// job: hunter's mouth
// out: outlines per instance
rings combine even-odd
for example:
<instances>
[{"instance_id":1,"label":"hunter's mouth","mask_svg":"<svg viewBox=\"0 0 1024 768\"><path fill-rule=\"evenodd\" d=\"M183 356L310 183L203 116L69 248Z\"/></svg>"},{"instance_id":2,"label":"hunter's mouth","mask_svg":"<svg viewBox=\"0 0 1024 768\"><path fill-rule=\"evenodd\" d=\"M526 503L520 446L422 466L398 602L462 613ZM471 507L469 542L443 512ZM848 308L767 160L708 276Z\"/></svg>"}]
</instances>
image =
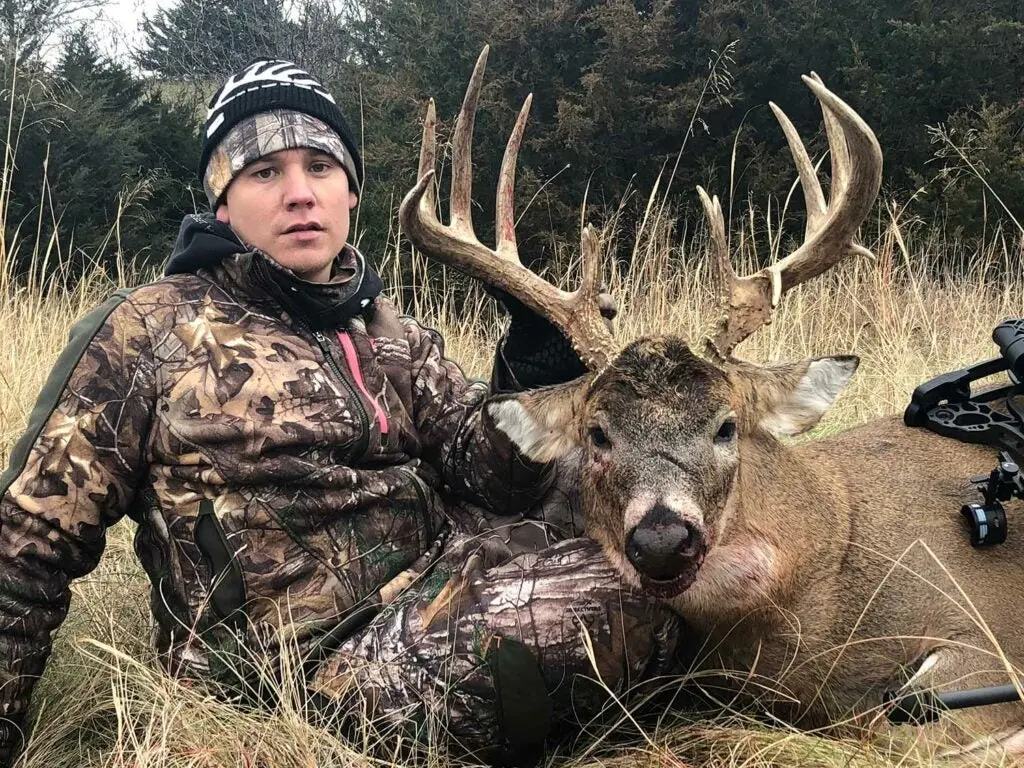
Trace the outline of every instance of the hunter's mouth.
<instances>
[{"instance_id":1,"label":"hunter's mouth","mask_svg":"<svg viewBox=\"0 0 1024 768\"><path fill-rule=\"evenodd\" d=\"M305 223L295 224L284 230L283 234L290 234L300 232L314 231L317 232L325 230L319 222L307 222Z\"/></svg>"}]
</instances>

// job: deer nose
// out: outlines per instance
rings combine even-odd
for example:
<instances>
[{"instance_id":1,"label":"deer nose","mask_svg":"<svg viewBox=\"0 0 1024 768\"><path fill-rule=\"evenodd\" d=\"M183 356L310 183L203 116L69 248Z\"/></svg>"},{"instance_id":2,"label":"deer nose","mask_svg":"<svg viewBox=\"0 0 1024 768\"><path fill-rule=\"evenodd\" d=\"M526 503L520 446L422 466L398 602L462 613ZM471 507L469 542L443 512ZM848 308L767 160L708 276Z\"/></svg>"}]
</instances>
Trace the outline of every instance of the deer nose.
<instances>
[{"instance_id":1,"label":"deer nose","mask_svg":"<svg viewBox=\"0 0 1024 768\"><path fill-rule=\"evenodd\" d=\"M678 514L662 504L656 504L627 536L626 549L627 558L640 573L653 580L666 581L674 579L682 574L684 570L693 565L694 559L699 554L703 537L697 526L680 518Z\"/></svg>"}]
</instances>

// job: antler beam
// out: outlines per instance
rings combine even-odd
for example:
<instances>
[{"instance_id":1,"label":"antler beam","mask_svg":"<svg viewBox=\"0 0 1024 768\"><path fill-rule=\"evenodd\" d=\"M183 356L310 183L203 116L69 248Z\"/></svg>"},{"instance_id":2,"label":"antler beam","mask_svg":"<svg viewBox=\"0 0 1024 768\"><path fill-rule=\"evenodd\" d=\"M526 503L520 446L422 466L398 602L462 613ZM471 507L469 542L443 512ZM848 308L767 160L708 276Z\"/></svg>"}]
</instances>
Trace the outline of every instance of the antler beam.
<instances>
[{"instance_id":1,"label":"antler beam","mask_svg":"<svg viewBox=\"0 0 1024 768\"><path fill-rule=\"evenodd\" d=\"M518 256L515 233L514 188L516 163L533 94L526 98L506 147L498 182L496 204L497 245L493 250L481 244L474 233L471 211L472 192L472 136L479 95L489 48L485 47L479 57L470 80L454 133L449 225L443 225L437 217L434 193L434 167L436 158L435 109L433 99L429 103L423 129L418 184L404 197L399 210L400 224L407 237L419 251L517 299L550 321L564 333L589 370L598 370L604 367L616 351L614 340L598 309L598 266L601 246L598 234L589 226L582 231L582 277L579 289L572 292L562 291L525 267Z\"/></svg>"},{"instance_id":2,"label":"antler beam","mask_svg":"<svg viewBox=\"0 0 1024 768\"><path fill-rule=\"evenodd\" d=\"M868 214L880 189L882 173L882 153L874 132L856 112L826 87L814 72L802 78L820 102L832 157L832 178L831 201L827 206L812 162L792 123L777 105L769 103L786 137L800 177L807 208L807 220L804 244L783 259L749 276L737 277L732 269L725 237L724 219L717 196L711 198L701 186L697 188L709 223L714 261L717 266L721 290L719 296L721 314L708 341L709 352L726 359L737 344L768 323L783 294L793 287L823 273L844 259L858 254L871 255L869 250L853 241L857 230Z\"/></svg>"}]
</instances>

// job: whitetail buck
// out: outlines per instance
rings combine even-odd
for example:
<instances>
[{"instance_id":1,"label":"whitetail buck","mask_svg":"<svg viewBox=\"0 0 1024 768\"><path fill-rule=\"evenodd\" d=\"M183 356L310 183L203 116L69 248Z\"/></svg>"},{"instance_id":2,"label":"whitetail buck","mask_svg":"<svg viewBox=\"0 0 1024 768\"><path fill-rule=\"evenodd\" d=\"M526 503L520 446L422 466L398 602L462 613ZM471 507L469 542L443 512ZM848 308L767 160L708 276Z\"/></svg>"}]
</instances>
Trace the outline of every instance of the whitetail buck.
<instances>
[{"instance_id":1,"label":"whitetail buck","mask_svg":"<svg viewBox=\"0 0 1024 768\"><path fill-rule=\"evenodd\" d=\"M974 550L967 541L959 507L976 498L969 478L991 471L996 452L904 426L898 417L880 419L837 436L792 445L778 439L809 431L833 403L858 366L857 357L846 355L761 366L733 358L734 346L769 321L783 293L864 249L852 241L880 188L882 156L874 134L863 120L814 76L803 79L821 103L832 156L831 200L827 205L813 166L792 124L774 104L798 169L807 204L806 241L787 257L751 276L737 278L731 269L720 205L700 188L721 280L722 313L710 338L696 350L676 336L640 338L618 350L596 307L598 238L589 227L583 232L583 286L574 293L563 292L523 267L517 257L512 203L515 166L530 100L525 103L508 144L497 191L497 246L493 251L476 240L471 223L471 136L486 49L472 78L453 139L451 218L446 227L436 218L432 179L435 151L433 102L426 118L418 184L404 199L399 216L405 233L421 252L509 293L550 319L567 334L592 373L568 384L496 399L487 406L494 420L529 457L542 462L573 455L580 463L587 534L601 543L624 579L672 605L687 621L694 670L717 670L715 684L802 727L884 724L883 694L908 685L945 690L1009 683L1024 655L1024 531L994 550ZM971 733L986 736L975 748L994 746L1012 755L1024 755L1024 706L1017 703L963 710L970 714L941 720L946 735L965 749ZM1021 504L1006 507L1010 520L1020 522Z\"/></svg>"}]
</instances>

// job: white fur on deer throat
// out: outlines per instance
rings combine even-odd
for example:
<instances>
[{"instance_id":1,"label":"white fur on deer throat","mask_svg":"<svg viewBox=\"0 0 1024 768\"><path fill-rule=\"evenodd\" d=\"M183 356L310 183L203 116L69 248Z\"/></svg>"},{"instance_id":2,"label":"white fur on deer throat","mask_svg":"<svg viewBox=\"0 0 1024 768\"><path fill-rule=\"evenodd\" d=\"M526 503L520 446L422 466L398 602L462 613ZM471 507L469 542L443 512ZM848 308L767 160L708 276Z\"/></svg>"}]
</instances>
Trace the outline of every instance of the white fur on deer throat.
<instances>
[{"instance_id":1,"label":"white fur on deer throat","mask_svg":"<svg viewBox=\"0 0 1024 768\"><path fill-rule=\"evenodd\" d=\"M710 547L694 583L680 595L672 599L671 603L681 614L689 618L731 616L746 613L771 596L777 577L775 569L777 550L771 545L764 541L714 546Z\"/></svg>"},{"instance_id":2,"label":"white fur on deer throat","mask_svg":"<svg viewBox=\"0 0 1024 768\"><path fill-rule=\"evenodd\" d=\"M797 435L814 425L831 406L856 370L859 361L855 358L842 358L828 357L812 361L802 379L793 390L788 400L782 403L762 419L761 426L767 431L781 435Z\"/></svg>"}]
</instances>

